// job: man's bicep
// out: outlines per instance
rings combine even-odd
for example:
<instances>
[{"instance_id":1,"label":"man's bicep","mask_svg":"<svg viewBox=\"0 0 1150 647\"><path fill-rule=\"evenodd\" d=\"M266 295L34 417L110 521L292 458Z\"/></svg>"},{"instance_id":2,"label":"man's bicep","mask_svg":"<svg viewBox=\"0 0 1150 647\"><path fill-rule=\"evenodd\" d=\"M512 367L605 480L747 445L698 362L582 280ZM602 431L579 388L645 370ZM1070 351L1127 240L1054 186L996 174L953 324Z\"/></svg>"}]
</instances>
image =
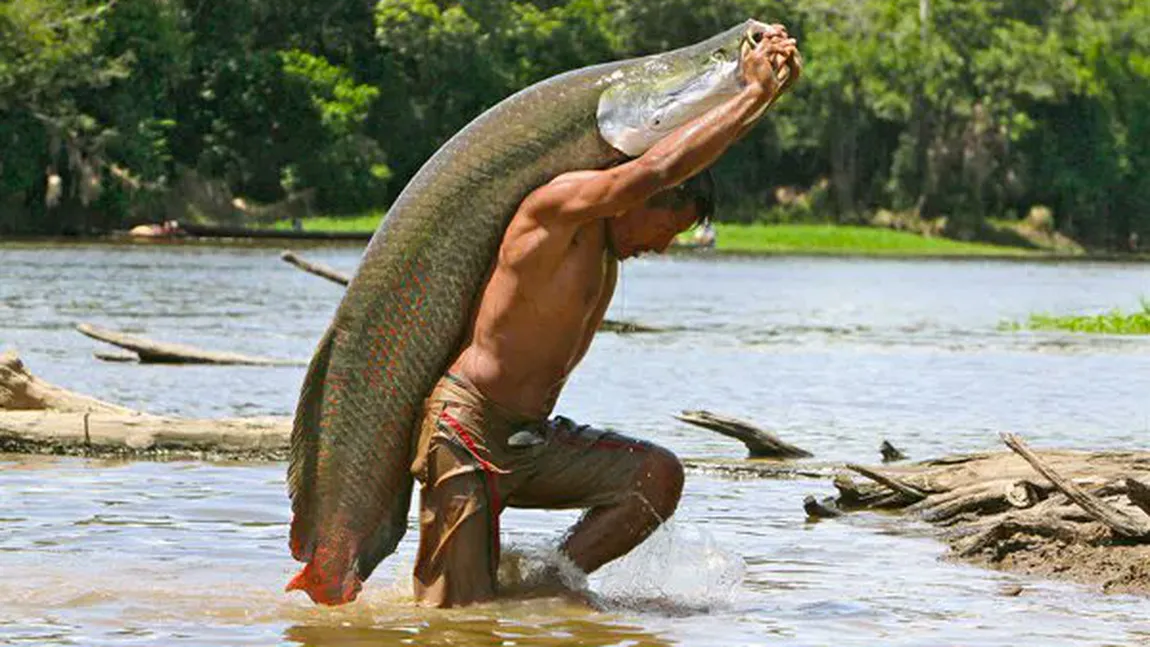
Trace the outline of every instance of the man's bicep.
<instances>
[{"instance_id":1,"label":"man's bicep","mask_svg":"<svg viewBox=\"0 0 1150 647\"><path fill-rule=\"evenodd\" d=\"M550 183L536 190L528 199L536 211L545 217L581 221L612 217L642 203L659 188L656 182L632 169L618 167L601 171L579 171L559 176Z\"/></svg>"}]
</instances>

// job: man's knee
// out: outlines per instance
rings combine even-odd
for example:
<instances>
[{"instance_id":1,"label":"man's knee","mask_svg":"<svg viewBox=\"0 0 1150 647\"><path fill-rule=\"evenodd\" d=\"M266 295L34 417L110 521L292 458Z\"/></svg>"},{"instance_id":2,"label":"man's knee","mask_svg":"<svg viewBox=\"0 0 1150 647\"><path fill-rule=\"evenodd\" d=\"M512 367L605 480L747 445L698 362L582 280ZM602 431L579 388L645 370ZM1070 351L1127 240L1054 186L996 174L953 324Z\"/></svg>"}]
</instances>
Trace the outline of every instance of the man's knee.
<instances>
[{"instance_id":1,"label":"man's knee","mask_svg":"<svg viewBox=\"0 0 1150 647\"><path fill-rule=\"evenodd\" d=\"M650 504L655 514L663 521L672 516L675 511L680 498L684 481L684 472L682 464L673 453L660 447L652 447L647 453L641 466L637 486L638 493Z\"/></svg>"}]
</instances>

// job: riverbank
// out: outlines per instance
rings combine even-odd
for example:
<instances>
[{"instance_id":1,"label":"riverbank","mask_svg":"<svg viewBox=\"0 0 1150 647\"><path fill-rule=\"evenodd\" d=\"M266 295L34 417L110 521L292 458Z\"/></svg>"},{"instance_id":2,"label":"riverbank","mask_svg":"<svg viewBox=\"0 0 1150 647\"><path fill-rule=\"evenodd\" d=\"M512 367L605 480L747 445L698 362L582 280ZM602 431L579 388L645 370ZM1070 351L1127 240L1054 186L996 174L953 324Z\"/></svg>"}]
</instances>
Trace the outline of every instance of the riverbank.
<instances>
[{"instance_id":1,"label":"riverbank","mask_svg":"<svg viewBox=\"0 0 1150 647\"><path fill-rule=\"evenodd\" d=\"M716 224L717 250L726 252L780 254L824 254L828 255L982 257L992 256L1013 257L1040 257L1050 255L1047 251L1019 247L958 241L875 227L821 224Z\"/></svg>"},{"instance_id":2,"label":"riverbank","mask_svg":"<svg viewBox=\"0 0 1150 647\"><path fill-rule=\"evenodd\" d=\"M819 254L834 255L984 257L989 256L1041 256L1048 253L1044 250L1013 246L959 241L878 227L824 224L740 224L719 222L714 224L717 242L714 249L722 252L776 254ZM383 216L381 211L348 218L318 217L305 220L302 228L306 231L321 231L347 233L373 232ZM291 223L281 222L274 225L277 230L290 231Z\"/></svg>"},{"instance_id":3,"label":"riverbank","mask_svg":"<svg viewBox=\"0 0 1150 647\"><path fill-rule=\"evenodd\" d=\"M745 224L716 222L714 226L717 243L713 249L720 252L750 254L848 255L852 256L978 258L996 257L1013 258L1070 258L1144 260L1140 256L1087 251L1046 242L1043 238L1018 236L1009 224L999 223L993 225L998 241L1012 241L1017 244L955 240L876 226L821 224ZM381 211L344 218L322 216L303 220L303 230L351 234L373 232L384 215ZM274 224L276 230L291 231L291 223L285 221Z\"/></svg>"},{"instance_id":4,"label":"riverbank","mask_svg":"<svg viewBox=\"0 0 1150 647\"><path fill-rule=\"evenodd\" d=\"M1032 450L1020 436L1002 433L1002 439L1012 451L958 455L897 466L874 468L852 465L846 466L871 481L859 484L843 472L833 478L839 496L821 501L809 496L804 505L811 519L833 518L854 510L896 510L934 527L936 536L950 546L950 558L986 567L1095 585L1105 592L1150 595L1150 475L1145 452L1130 451Z\"/></svg>"}]
</instances>

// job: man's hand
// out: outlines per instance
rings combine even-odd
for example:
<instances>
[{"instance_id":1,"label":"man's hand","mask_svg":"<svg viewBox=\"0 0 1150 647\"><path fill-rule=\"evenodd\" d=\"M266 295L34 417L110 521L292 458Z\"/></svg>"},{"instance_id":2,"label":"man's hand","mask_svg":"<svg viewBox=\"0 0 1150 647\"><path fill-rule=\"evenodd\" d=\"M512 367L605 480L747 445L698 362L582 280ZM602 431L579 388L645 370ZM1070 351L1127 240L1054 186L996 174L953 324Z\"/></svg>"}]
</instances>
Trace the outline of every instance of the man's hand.
<instances>
[{"instance_id":1,"label":"man's hand","mask_svg":"<svg viewBox=\"0 0 1150 647\"><path fill-rule=\"evenodd\" d=\"M783 25L771 25L769 29L761 34L761 38L754 47L745 53L742 63L742 73L744 82L761 86L769 97L773 98L787 89L796 81L801 73L801 57L798 53L796 41L789 37ZM779 72L786 70L780 79Z\"/></svg>"}]
</instances>

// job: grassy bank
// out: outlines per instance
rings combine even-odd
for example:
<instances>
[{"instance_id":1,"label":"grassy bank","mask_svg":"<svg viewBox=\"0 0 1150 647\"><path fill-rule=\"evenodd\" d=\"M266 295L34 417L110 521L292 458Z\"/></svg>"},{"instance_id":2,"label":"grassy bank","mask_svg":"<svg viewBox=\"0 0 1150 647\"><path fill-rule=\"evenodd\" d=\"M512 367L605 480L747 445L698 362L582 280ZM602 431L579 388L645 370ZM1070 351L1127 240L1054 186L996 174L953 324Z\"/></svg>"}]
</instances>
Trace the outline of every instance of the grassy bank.
<instances>
[{"instance_id":1,"label":"grassy bank","mask_svg":"<svg viewBox=\"0 0 1150 647\"><path fill-rule=\"evenodd\" d=\"M308 231L322 231L348 233L373 232L386 212L382 210L365 213L357 216L343 216L339 217L325 216L319 216L307 218L303 221L303 228ZM276 230L292 230L292 225L290 221L284 220L273 223L272 228Z\"/></svg>"},{"instance_id":2,"label":"grassy bank","mask_svg":"<svg viewBox=\"0 0 1150 647\"><path fill-rule=\"evenodd\" d=\"M1018 247L963 242L876 227L812 224L752 225L716 223L717 248L722 251L745 253L839 254L889 256L1022 256L1042 253ZM316 217L305 220L304 229L312 231L351 232L370 232L375 230L382 216L382 212L375 212L355 217ZM276 229L286 230L291 228L290 222L283 221L275 224Z\"/></svg>"},{"instance_id":3,"label":"grassy bank","mask_svg":"<svg viewBox=\"0 0 1150 647\"><path fill-rule=\"evenodd\" d=\"M885 256L1021 256L1032 255L1036 252L1022 248L956 241L943 238L926 237L915 234L874 227L806 224L764 225L716 224L717 248L722 251L760 253L849 254Z\"/></svg>"}]
</instances>

